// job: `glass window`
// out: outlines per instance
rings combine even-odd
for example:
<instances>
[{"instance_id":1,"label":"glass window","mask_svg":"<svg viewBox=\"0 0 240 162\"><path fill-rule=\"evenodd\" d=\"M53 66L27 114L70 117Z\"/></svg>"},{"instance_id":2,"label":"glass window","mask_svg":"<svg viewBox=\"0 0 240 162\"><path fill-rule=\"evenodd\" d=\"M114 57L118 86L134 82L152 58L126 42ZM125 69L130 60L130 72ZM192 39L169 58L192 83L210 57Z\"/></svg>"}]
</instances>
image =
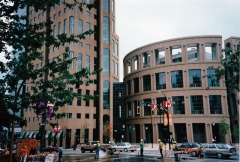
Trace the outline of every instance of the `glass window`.
<instances>
[{"instance_id":1,"label":"glass window","mask_svg":"<svg viewBox=\"0 0 240 162\"><path fill-rule=\"evenodd\" d=\"M81 106L81 102L82 98L78 97L77 100L77 106ZM78 95L81 95L82 94L81 89L78 89L78 93L77 91Z\"/></svg>"},{"instance_id":2,"label":"glass window","mask_svg":"<svg viewBox=\"0 0 240 162\"><path fill-rule=\"evenodd\" d=\"M139 78L134 78L134 93L139 93Z\"/></svg>"},{"instance_id":3,"label":"glass window","mask_svg":"<svg viewBox=\"0 0 240 162\"><path fill-rule=\"evenodd\" d=\"M131 93L131 81L129 81L131 80L127 81L128 95L132 94Z\"/></svg>"},{"instance_id":4,"label":"glass window","mask_svg":"<svg viewBox=\"0 0 240 162\"><path fill-rule=\"evenodd\" d=\"M86 14L89 18L91 15L92 14L88 11L87 10Z\"/></svg>"},{"instance_id":5,"label":"glass window","mask_svg":"<svg viewBox=\"0 0 240 162\"><path fill-rule=\"evenodd\" d=\"M150 91L151 89L151 75L147 75L143 76L143 91Z\"/></svg>"},{"instance_id":6,"label":"glass window","mask_svg":"<svg viewBox=\"0 0 240 162\"><path fill-rule=\"evenodd\" d=\"M110 91L109 93L110 89L109 91L110 85L109 81L105 80L103 83L103 108L105 109L109 109L109 105L110 107L109 103L110 99L109 101L109 95Z\"/></svg>"},{"instance_id":7,"label":"glass window","mask_svg":"<svg viewBox=\"0 0 240 162\"><path fill-rule=\"evenodd\" d=\"M103 0L103 12L109 12L109 0Z\"/></svg>"},{"instance_id":8,"label":"glass window","mask_svg":"<svg viewBox=\"0 0 240 162\"><path fill-rule=\"evenodd\" d=\"M103 72L104 76L109 76L110 74L110 66L109 68L110 64L109 66L110 62L110 54L109 49L105 48L104 49L103 64Z\"/></svg>"},{"instance_id":9,"label":"glass window","mask_svg":"<svg viewBox=\"0 0 240 162\"><path fill-rule=\"evenodd\" d=\"M113 39L112 41L112 52L114 53L115 52L114 49L115 45L115 41Z\"/></svg>"},{"instance_id":10,"label":"glass window","mask_svg":"<svg viewBox=\"0 0 240 162\"><path fill-rule=\"evenodd\" d=\"M191 113L192 114L204 114L203 104L203 100L202 96L190 96Z\"/></svg>"},{"instance_id":11,"label":"glass window","mask_svg":"<svg viewBox=\"0 0 240 162\"><path fill-rule=\"evenodd\" d=\"M200 87L202 86L201 81L201 70L199 69L195 69L191 70L188 70L189 80L189 86L192 87Z\"/></svg>"},{"instance_id":12,"label":"glass window","mask_svg":"<svg viewBox=\"0 0 240 162\"><path fill-rule=\"evenodd\" d=\"M139 69L139 65L138 56L137 54L135 57L134 55L134 70L138 70Z\"/></svg>"},{"instance_id":13,"label":"glass window","mask_svg":"<svg viewBox=\"0 0 240 162\"><path fill-rule=\"evenodd\" d=\"M112 0L112 12L114 12L114 0Z\"/></svg>"},{"instance_id":14,"label":"glass window","mask_svg":"<svg viewBox=\"0 0 240 162\"><path fill-rule=\"evenodd\" d=\"M110 42L109 43L110 39L110 35L109 22L109 18L108 17L104 17L103 20L103 40L104 44L109 44Z\"/></svg>"},{"instance_id":15,"label":"glass window","mask_svg":"<svg viewBox=\"0 0 240 162\"><path fill-rule=\"evenodd\" d=\"M174 46L170 47L171 49L171 55L172 63L181 62L182 62L182 55L181 46Z\"/></svg>"},{"instance_id":16,"label":"glass window","mask_svg":"<svg viewBox=\"0 0 240 162\"><path fill-rule=\"evenodd\" d=\"M115 47L115 53L118 57L118 44L116 42Z\"/></svg>"},{"instance_id":17,"label":"glass window","mask_svg":"<svg viewBox=\"0 0 240 162\"><path fill-rule=\"evenodd\" d=\"M72 60L70 64L69 63L69 68L74 68L74 59L73 61L74 56L74 52L72 51L70 51L69 54L69 59L71 59Z\"/></svg>"},{"instance_id":18,"label":"glass window","mask_svg":"<svg viewBox=\"0 0 240 162\"><path fill-rule=\"evenodd\" d=\"M195 61L199 60L199 45L197 44L189 44L188 43L187 48L188 61Z\"/></svg>"},{"instance_id":19,"label":"glass window","mask_svg":"<svg viewBox=\"0 0 240 162\"><path fill-rule=\"evenodd\" d=\"M86 0L86 4L90 4L91 3L90 0Z\"/></svg>"},{"instance_id":20,"label":"glass window","mask_svg":"<svg viewBox=\"0 0 240 162\"><path fill-rule=\"evenodd\" d=\"M162 89L166 89L166 76L165 72L160 72L162 73L157 73L155 74L156 82L156 88L157 90Z\"/></svg>"},{"instance_id":21,"label":"glass window","mask_svg":"<svg viewBox=\"0 0 240 162\"><path fill-rule=\"evenodd\" d=\"M54 19L56 19L56 14L54 14Z\"/></svg>"},{"instance_id":22,"label":"glass window","mask_svg":"<svg viewBox=\"0 0 240 162\"><path fill-rule=\"evenodd\" d=\"M221 98L221 96L219 95L210 95L209 98L210 112L212 114L222 114Z\"/></svg>"},{"instance_id":23,"label":"glass window","mask_svg":"<svg viewBox=\"0 0 240 162\"><path fill-rule=\"evenodd\" d=\"M90 105L90 101L88 100L85 101L85 106L89 106ZM86 95L90 95L90 90L86 90Z\"/></svg>"},{"instance_id":24,"label":"glass window","mask_svg":"<svg viewBox=\"0 0 240 162\"><path fill-rule=\"evenodd\" d=\"M208 83L208 87L219 87L219 81L216 79L215 74L215 69L207 69L207 73L208 77L207 76Z\"/></svg>"},{"instance_id":25,"label":"glass window","mask_svg":"<svg viewBox=\"0 0 240 162\"><path fill-rule=\"evenodd\" d=\"M208 43L210 44L205 44L205 56L206 60L217 60L216 47L216 43Z\"/></svg>"},{"instance_id":26,"label":"glass window","mask_svg":"<svg viewBox=\"0 0 240 162\"><path fill-rule=\"evenodd\" d=\"M68 8L64 8L64 13L66 13L67 9Z\"/></svg>"},{"instance_id":27,"label":"glass window","mask_svg":"<svg viewBox=\"0 0 240 162\"><path fill-rule=\"evenodd\" d=\"M90 56L87 55L86 58L86 68L89 72L90 70Z\"/></svg>"},{"instance_id":28,"label":"glass window","mask_svg":"<svg viewBox=\"0 0 240 162\"><path fill-rule=\"evenodd\" d=\"M67 23L66 25L67 21L65 18L64 23L64 33L66 34L67 29L66 28Z\"/></svg>"},{"instance_id":29,"label":"glass window","mask_svg":"<svg viewBox=\"0 0 240 162\"><path fill-rule=\"evenodd\" d=\"M173 136L177 138L174 140L181 142L181 143L184 142L185 138L187 137L186 124L187 123L174 123L175 136ZM187 145L186 147L188 147Z\"/></svg>"},{"instance_id":30,"label":"glass window","mask_svg":"<svg viewBox=\"0 0 240 162\"><path fill-rule=\"evenodd\" d=\"M162 49L159 49L155 50L156 65L166 64L165 63L165 51L162 47Z\"/></svg>"},{"instance_id":31,"label":"glass window","mask_svg":"<svg viewBox=\"0 0 240 162\"><path fill-rule=\"evenodd\" d=\"M150 52L146 52L142 54L143 64L143 68L150 67Z\"/></svg>"},{"instance_id":32,"label":"glass window","mask_svg":"<svg viewBox=\"0 0 240 162\"><path fill-rule=\"evenodd\" d=\"M62 34L61 27L61 22L59 22L58 25L58 35Z\"/></svg>"},{"instance_id":33,"label":"glass window","mask_svg":"<svg viewBox=\"0 0 240 162\"><path fill-rule=\"evenodd\" d=\"M77 113L76 117L77 119L81 119L81 113Z\"/></svg>"},{"instance_id":34,"label":"glass window","mask_svg":"<svg viewBox=\"0 0 240 162\"><path fill-rule=\"evenodd\" d=\"M205 130L206 128L206 124L204 123L194 123L192 124L193 134L193 141L198 141L200 143L206 143L206 134Z\"/></svg>"},{"instance_id":35,"label":"glass window","mask_svg":"<svg viewBox=\"0 0 240 162\"><path fill-rule=\"evenodd\" d=\"M86 49L90 50L90 45L88 44L86 44Z\"/></svg>"},{"instance_id":36,"label":"glass window","mask_svg":"<svg viewBox=\"0 0 240 162\"><path fill-rule=\"evenodd\" d=\"M61 11L59 11L58 16L61 16Z\"/></svg>"},{"instance_id":37,"label":"glass window","mask_svg":"<svg viewBox=\"0 0 240 162\"><path fill-rule=\"evenodd\" d=\"M131 73L131 60L128 60L127 65L127 70L128 74Z\"/></svg>"},{"instance_id":38,"label":"glass window","mask_svg":"<svg viewBox=\"0 0 240 162\"><path fill-rule=\"evenodd\" d=\"M85 114L85 119L89 119L89 114Z\"/></svg>"},{"instance_id":39,"label":"glass window","mask_svg":"<svg viewBox=\"0 0 240 162\"><path fill-rule=\"evenodd\" d=\"M54 25L53 28L53 37L56 38L56 25Z\"/></svg>"},{"instance_id":40,"label":"glass window","mask_svg":"<svg viewBox=\"0 0 240 162\"><path fill-rule=\"evenodd\" d=\"M114 20L112 20L112 31L114 34Z\"/></svg>"},{"instance_id":41,"label":"glass window","mask_svg":"<svg viewBox=\"0 0 240 162\"><path fill-rule=\"evenodd\" d=\"M68 90L72 95L73 91L73 88L68 88ZM71 100L68 104L69 106L72 105L72 101Z\"/></svg>"},{"instance_id":42,"label":"glass window","mask_svg":"<svg viewBox=\"0 0 240 162\"><path fill-rule=\"evenodd\" d=\"M143 102L147 104L143 106L142 105L140 109L143 108L144 108L144 116L150 116L151 114L151 99L144 99Z\"/></svg>"},{"instance_id":43,"label":"glass window","mask_svg":"<svg viewBox=\"0 0 240 162\"><path fill-rule=\"evenodd\" d=\"M115 75L119 76L118 75L118 63L115 63Z\"/></svg>"},{"instance_id":44,"label":"glass window","mask_svg":"<svg viewBox=\"0 0 240 162\"><path fill-rule=\"evenodd\" d=\"M82 55L83 54L79 53L77 59L77 70L80 70L78 71L82 70Z\"/></svg>"},{"instance_id":45,"label":"glass window","mask_svg":"<svg viewBox=\"0 0 240 162\"><path fill-rule=\"evenodd\" d=\"M69 31L70 33L74 33L74 17L72 16L70 16L69 21Z\"/></svg>"},{"instance_id":46,"label":"glass window","mask_svg":"<svg viewBox=\"0 0 240 162\"><path fill-rule=\"evenodd\" d=\"M91 29L91 24L87 22L86 25L86 29L87 31ZM88 34L87 33L86 38L90 38L90 34Z\"/></svg>"},{"instance_id":47,"label":"glass window","mask_svg":"<svg viewBox=\"0 0 240 162\"><path fill-rule=\"evenodd\" d=\"M82 34L83 28L83 22L80 18L78 21L78 34Z\"/></svg>"},{"instance_id":48,"label":"glass window","mask_svg":"<svg viewBox=\"0 0 240 162\"><path fill-rule=\"evenodd\" d=\"M113 75L115 72L114 67L115 69L115 62L116 61L112 60L112 71Z\"/></svg>"},{"instance_id":49,"label":"glass window","mask_svg":"<svg viewBox=\"0 0 240 162\"><path fill-rule=\"evenodd\" d=\"M78 42L78 46L81 47L82 47L82 42Z\"/></svg>"},{"instance_id":50,"label":"glass window","mask_svg":"<svg viewBox=\"0 0 240 162\"><path fill-rule=\"evenodd\" d=\"M183 79L182 70L179 70L175 71L171 71L171 80L172 88L182 88L183 86Z\"/></svg>"},{"instance_id":51,"label":"glass window","mask_svg":"<svg viewBox=\"0 0 240 162\"><path fill-rule=\"evenodd\" d=\"M172 98L172 102L174 106L173 107L173 114L185 114L184 98L184 97L185 96L173 96Z\"/></svg>"}]
</instances>

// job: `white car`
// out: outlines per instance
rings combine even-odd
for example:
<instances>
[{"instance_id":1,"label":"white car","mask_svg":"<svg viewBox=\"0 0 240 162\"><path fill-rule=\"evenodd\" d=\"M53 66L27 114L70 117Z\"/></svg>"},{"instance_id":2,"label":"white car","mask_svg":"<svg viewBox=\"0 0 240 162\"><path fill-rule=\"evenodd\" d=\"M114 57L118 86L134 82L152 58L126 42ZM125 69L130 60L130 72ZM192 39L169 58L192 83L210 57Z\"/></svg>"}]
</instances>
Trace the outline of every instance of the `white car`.
<instances>
[{"instance_id":1,"label":"white car","mask_svg":"<svg viewBox=\"0 0 240 162\"><path fill-rule=\"evenodd\" d=\"M123 142L121 143L116 144L118 145L112 146L113 153L114 152L115 152L119 150L122 151L128 152L129 151L133 152L136 151L136 145L131 145L131 143L127 142Z\"/></svg>"}]
</instances>

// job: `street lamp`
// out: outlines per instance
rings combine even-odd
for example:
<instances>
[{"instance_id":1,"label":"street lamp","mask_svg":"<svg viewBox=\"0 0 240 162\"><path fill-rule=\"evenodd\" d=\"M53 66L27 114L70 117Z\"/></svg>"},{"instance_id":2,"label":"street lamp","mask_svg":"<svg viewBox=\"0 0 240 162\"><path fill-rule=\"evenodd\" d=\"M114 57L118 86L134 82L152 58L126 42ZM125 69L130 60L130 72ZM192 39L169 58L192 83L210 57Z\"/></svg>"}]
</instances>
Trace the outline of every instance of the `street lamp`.
<instances>
[{"instance_id":1,"label":"street lamp","mask_svg":"<svg viewBox=\"0 0 240 162\"><path fill-rule=\"evenodd\" d=\"M168 128L168 138L169 146L169 150L171 148L170 143L170 130L169 117L168 104L168 102L164 110L167 114ZM163 94L165 98L166 103L167 102L167 98L165 94L161 91L158 91L158 92ZM164 106L164 105L163 104L163 106Z\"/></svg>"},{"instance_id":2,"label":"street lamp","mask_svg":"<svg viewBox=\"0 0 240 162\"><path fill-rule=\"evenodd\" d=\"M123 143L124 139L124 133L125 125L122 125L123 130L122 141Z\"/></svg>"},{"instance_id":3,"label":"street lamp","mask_svg":"<svg viewBox=\"0 0 240 162\"><path fill-rule=\"evenodd\" d=\"M216 142L215 129L215 127L216 123L214 122L212 123L213 129L213 138L212 142Z\"/></svg>"}]
</instances>

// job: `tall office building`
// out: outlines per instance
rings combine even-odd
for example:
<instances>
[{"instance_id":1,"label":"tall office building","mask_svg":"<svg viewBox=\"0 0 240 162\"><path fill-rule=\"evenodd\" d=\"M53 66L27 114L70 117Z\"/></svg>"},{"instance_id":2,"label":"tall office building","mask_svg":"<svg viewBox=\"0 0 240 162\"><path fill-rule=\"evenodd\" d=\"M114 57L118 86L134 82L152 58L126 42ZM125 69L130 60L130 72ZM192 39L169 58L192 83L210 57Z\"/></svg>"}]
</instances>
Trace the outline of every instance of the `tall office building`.
<instances>
[{"instance_id":1,"label":"tall office building","mask_svg":"<svg viewBox=\"0 0 240 162\"><path fill-rule=\"evenodd\" d=\"M67 148L73 147L74 144L95 140L103 141L103 129L105 124L109 122L113 124L113 107L112 103L113 95L113 82L119 82L119 72L118 65L119 57L118 53L119 45L119 38L115 31L115 18L116 14L115 9L115 0L78 0L86 4L95 3L97 8L88 9L84 7L82 11L76 6L70 9L65 6L60 0L60 3L51 7L50 12L51 21L53 21L52 28L54 37L58 35L58 34L65 33L69 36L71 34L80 34L90 29L94 30L96 33L92 35L88 35L80 42L67 44L70 49L70 58L76 57L71 65L69 70L73 73L85 68L91 71L101 68L103 69L99 74L91 77L95 83L89 86L82 85L78 88L69 85L68 90L78 93L94 95L98 94L99 96L98 100L92 100L88 101L80 100L75 100L71 103L60 109L57 113L66 112L67 116L57 121L61 128L61 134L58 139L57 144ZM28 109L25 109L24 116L28 121L28 126L23 128L24 132L22 138L32 138L37 134L41 120L38 118L30 106ZM31 24L46 21L46 13L41 11L35 12L33 8L29 8L29 21ZM62 46L58 48L50 48L49 61L51 61L56 57L60 56L64 51L64 47ZM46 145L52 144L53 130L49 125L46 125ZM35 68L41 68L44 64L44 62L38 62L34 62ZM30 86L26 85L26 91L30 91ZM41 51L44 56L44 46ZM52 122L57 122L54 118Z\"/></svg>"}]
</instances>

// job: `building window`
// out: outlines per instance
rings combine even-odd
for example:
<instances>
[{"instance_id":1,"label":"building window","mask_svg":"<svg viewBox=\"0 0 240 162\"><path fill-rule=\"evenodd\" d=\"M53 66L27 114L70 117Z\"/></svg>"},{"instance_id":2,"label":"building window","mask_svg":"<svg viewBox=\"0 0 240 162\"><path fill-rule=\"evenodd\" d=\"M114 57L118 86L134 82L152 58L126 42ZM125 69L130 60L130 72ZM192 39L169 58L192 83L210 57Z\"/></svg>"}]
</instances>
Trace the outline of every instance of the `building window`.
<instances>
[{"instance_id":1,"label":"building window","mask_svg":"<svg viewBox=\"0 0 240 162\"><path fill-rule=\"evenodd\" d=\"M72 118L72 113L67 113L67 118L70 119Z\"/></svg>"},{"instance_id":2,"label":"building window","mask_svg":"<svg viewBox=\"0 0 240 162\"><path fill-rule=\"evenodd\" d=\"M162 73L157 73L155 74L156 82L156 88L157 90L162 89L166 89L166 76L165 72L160 72Z\"/></svg>"},{"instance_id":3,"label":"building window","mask_svg":"<svg viewBox=\"0 0 240 162\"><path fill-rule=\"evenodd\" d=\"M131 117L132 115L131 106L131 102L128 102L128 117Z\"/></svg>"},{"instance_id":4,"label":"building window","mask_svg":"<svg viewBox=\"0 0 240 162\"><path fill-rule=\"evenodd\" d=\"M172 71L171 74L171 80L172 88L182 88L183 86L183 79L182 70L178 70L176 71Z\"/></svg>"},{"instance_id":5,"label":"building window","mask_svg":"<svg viewBox=\"0 0 240 162\"><path fill-rule=\"evenodd\" d=\"M131 60L128 60L127 65L127 72L128 74L131 73Z\"/></svg>"},{"instance_id":6,"label":"building window","mask_svg":"<svg viewBox=\"0 0 240 162\"><path fill-rule=\"evenodd\" d=\"M67 11L67 8L64 8L64 13L68 12Z\"/></svg>"},{"instance_id":7,"label":"building window","mask_svg":"<svg viewBox=\"0 0 240 162\"><path fill-rule=\"evenodd\" d=\"M118 63L115 63L115 75L119 76L118 75Z\"/></svg>"},{"instance_id":8,"label":"building window","mask_svg":"<svg viewBox=\"0 0 240 162\"><path fill-rule=\"evenodd\" d=\"M54 25L53 28L53 37L56 38L56 25Z\"/></svg>"},{"instance_id":9,"label":"building window","mask_svg":"<svg viewBox=\"0 0 240 162\"><path fill-rule=\"evenodd\" d=\"M93 119L96 119L97 117L97 115L95 114L93 114Z\"/></svg>"},{"instance_id":10,"label":"building window","mask_svg":"<svg viewBox=\"0 0 240 162\"><path fill-rule=\"evenodd\" d=\"M70 33L74 33L74 18L75 17L71 16L69 18L69 31Z\"/></svg>"},{"instance_id":11,"label":"building window","mask_svg":"<svg viewBox=\"0 0 240 162\"><path fill-rule=\"evenodd\" d=\"M138 70L139 69L139 65L138 56L137 54L135 57L134 55L134 70Z\"/></svg>"},{"instance_id":12,"label":"building window","mask_svg":"<svg viewBox=\"0 0 240 162\"><path fill-rule=\"evenodd\" d=\"M109 22L109 18L108 17L104 17L103 20L103 40L104 44L109 44L110 42L110 35Z\"/></svg>"},{"instance_id":13,"label":"building window","mask_svg":"<svg viewBox=\"0 0 240 162\"><path fill-rule=\"evenodd\" d=\"M39 14L38 17L39 20L41 15L41 14Z\"/></svg>"},{"instance_id":14,"label":"building window","mask_svg":"<svg viewBox=\"0 0 240 162\"><path fill-rule=\"evenodd\" d=\"M110 99L109 100L110 91L109 87L110 89L110 85L109 81L105 80L104 79L103 86L103 108L105 109L109 109L109 105L110 107L109 103Z\"/></svg>"},{"instance_id":15,"label":"building window","mask_svg":"<svg viewBox=\"0 0 240 162\"><path fill-rule=\"evenodd\" d=\"M78 11L81 15L83 13L82 10L83 9L78 8Z\"/></svg>"},{"instance_id":16,"label":"building window","mask_svg":"<svg viewBox=\"0 0 240 162\"><path fill-rule=\"evenodd\" d=\"M181 46L173 46L169 48L171 49L171 55L172 63L181 62L182 62L182 55Z\"/></svg>"},{"instance_id":17,"label":"building window","mask_svg":"<svg viewBox=\"0 0 240 162\"><path fill-rule=\"evenodd\" d=\"M112 42L112 52L115 53L114 49L115 45L115 41L113 39Z\"/></svg>"},{"instance_id":18,"label":"building window","mask_svg":"<svg viewBox=\"0 0 240 162\"><path fill-rule=\"evenodd\" d=\"M184 97L185 96L173 96L172 98L172 102L174 106L173 109L173 114L185 114L184 98Z\"/></svg>"},{"instance_id":19,"label":"building window","mask_svg":"<svg viewBox=\"0 0 240 162\"><path fill-rule=\"evenodd\" d=\"M87 69L90 73L90 56L87 55L86 58L86 71Z\"/></svg>"},{"instance_id":20,"label":"building window","mask_svg":"<svg viewBox=\"0 0 240 162\"><path fill-rule=\"evenodd\" d=\"M189 76L189 86L192 87L201 87L202 86L201 81L201 70L197 69L192 69L194 70L188 70Z\"/></svg>"},{"instance_id":21,"label":"building window","mask_svg":"<svg viewBox=\"0 0 240 162\"><path fill-rule=\"evenodd\" d=\"M189 44L188 46L187 44L187 49L188 61L195 61L199 60L199 45L197 44Z\"/></svg>"},{"instance_id":22,"label":"building window","mask_svg":"<svg viewBox=\"0 0 240 162\"><path fill-rule=\"evenodd\" d=\"M72 51L70 51L69 54L69 59L71 59L72 60L70 64L69 63L69 68L72 68L70 69L74 68L74 59L73 61L74 56L74 52Z\"/></svg>"},{"instance_id":23,"label":"building window","mask_svg":"<svg viewBox=\"0 0 240 162\"><path fill-rule=\"evenodd\" d=\"M73 93L73 88L68 88L68 91L71 93ZM72 105L72 101L71 100L68 104L69 106Z\"/></svg>"},{"instance_id":24,"label":"building window","mask_svg":"<svg viewBox=\"0 0 240 162\"><path fill-rule=\"evenodd\" d=\"M91 29L91 24L87 22L86 25L86 29L87 31ZM90 34L88 34L87 33L86 38L90 38Z\"/></svg>"},{"instance_id":25,"label":"building window","mask_svg":"<svg viewBox=\"0 0 240 162\"><path fill-rule=\"evenodd\" d=\"M82 47L82 42L78 42L78 46L81 47Z\"/></svg>"},{"instance_id":26,"label":"building window","mask_svg":"<svg viewBox=\"0 0 240 162\"><path fill-rule=\"evenodd\" d=\"M88 100L85 101L85 106L89 106L90 105L90 101ZM86 95L90 95L90 90L86 90Z\"/></svg>"},{"instance_id":27,"label":"building window","mask_svg":"<svg viewBox=\"0 0 240 162\"><path fill-rule=\"evenodd\" d=\"M78 71L82 70L82 54L79 53L77 59L77 69Z\"/></svg>"},{"instance_id":28,"label":"building window","mask_svg":"<svg viewBox=\"0 0 240 162\"><path fill-rule=\"evenodd\" d=\"M147 104L141 107L144 107L144 116L150 116L151 114L151 109L152 111L151 106L151 99L144 99L143 102Z\"/></svg>"},{"instance_id":29,"label":"building window","mask_svg":"<svg viewBox=\"0 0 240 162\"><path fill-rule=\"evenodd\" d=\"M103 12L109 12L109 0L103 0Z\"/></svg>"},{"instance_id":30,"label":"building window","mask_svg":"<svg viewBox=\"0 0 240 162\"><path fill-rule=\"evenodd\" d=\"M192 114L204 114L203 104L203 100L202 96L190 96L191 113Z\"/></svg>"},{"instance_id":31,"label":"building window","mask_svg":"<svg viewBox=\"0 0 240 162\"><path fill-rule=\"evenodd\" d=\"M127 85L128 95L131 95L131 81L129 81L131 80L127 81Z\"/></svg>"},{"instance_id":32,"label":"building window","mask_svg":"<svg viewBox=\"0 0 240 162\"><path fill-rule=\"evenodd\" d=\"M77 106L81 106L81 102L82 98L78 97L77 100ZM77 93L78 91L78 95L81 95L82 94L81 89L78 89Z\"/></svg>"},{"instance_id":33,"label":"building window","mask_svg":"<svg viewBox=\"0 0 240 162\"><path fill-rule=\"evenodd\" d=\"M110 62L110 54L109 49L105 48L104 49L103 64L103 75L105 76L109 76L110 74L110 66L109 68L110 64L109 66Z\"/></svg>"},{"instance_id":34,"label":"building window","mask_svg":"<svg viewBox=\"0 0 240 162\"><path fill-rule=\"evenodd\" d=\"M150 52L146 52L142 54L143 64L143 68L150 67Z\"/></svg>"},{"instance_id":35,"label":"building window","mask_svg":"<svg viewBox=\"0 0 240 162\"><path fill-rule=\"evenodd\" d=\"M86 4L90 4L90 0L86 0Z\"/></svg>"},{"instance_id":36,"label":"building window","mask_svg":"<svg viewBox=\"0 0 240 162\"><path fill-rule=\"evenodd\" d=\"M139 93L139 78L135 78L133 79L134 83L134 93Z\"/></svg>"},{"instance_id":37,"label":"building window","mask_svg":"<svg viewBox=\"0 0 240 162\"><path fill-rule=\"evenodd\" d=\"M221 98L221 96L219 95L210 95L209 98L210 112L212 114L222 114Z\"/></svg>"},{"instance_id":38,"label":"building window","mask_svg":"<svg viewBox=\"0 0 240 162\"><path fill-rule=\"evenodd\" d=\"M114 0L112 0L112 12L114 12Z\"/></svg>"},{"instance_id":39,"label":"building window","mask_svg":"<svg viewBox=\"0 0 240 162\"><path fill-rule=\"evenodd\" d=\"M87 11L86 14L89 18L91 16L90 12Z\"/></svg>"},{"instance_id":40,"label":"building window","mask_svg":"<svg viewBox=\"0 0 240 162\"><path fill-rule=\"evenodd\" d=\"M165 51L162 47L161 49L156 49L155 52L156 65L166 64L165 63Z\"/></svg>"},{"instance_id":41,"label":"building window","mask_svg":"<svg viewBox=\"0 0 240 162\"><path fill-rule=\"evenodd\" d=\"M76 117L77 119L81 119L81 113L77 113Z\"/></svg>"},{"instance_id":42,"label":"building window","mask_svg":"<svg viewBox=\"0 0 240 162\"><path fill-rule=\"evenodd\" d=\"M116 42L115 47L115 53L118 57L118 44Z\"/></svg>"},{"instance_id":43,"label":"building window","mask_svg":"<svg viewBox=\"0 0 240 162\"><path fill-rule=\"evenodd\" d=\"M112 31L114 34L114 20L112 20Z\"/></svg>"},{"instance_id":44,"label":"building window","mask_svg":"<svg viewBox=\"0 0 240 162\"><path fill-rule=\"evenodd\" d=\"M216 47L216 43L211 43L209 44L205 44L205 56L206 60L217 60Z\"/></svg>"},{"instance_id":45,"label":"building window","mask_svg":"<svg viewBox=\"0 0 240 162\"><path fill-rule=\"evenodd\" d=\"M207 79L208 83L208 87L219 87L219 81L216 79L215 74L215 69L207 69L207 75L208 75Z\"/></svg>"},{"instance_id":46,"label":"building window","mask_svg":"<svg viewBox=\"0 0 240 162\"><path fill-rule=\"evenodd\" d=\"M54 19L56 19L56 14L54 14Z\"/></svg>"},{"instance_id":47,"label":"building window","mask_svg":"<svg viewBox=\"0 0 240 162\"><path fill-rule=\"evenodd\" d=\"M90 45L88 44L86 44L86 49L90 50Z\"/></svg>"},{"instance_id":48,"label":"building window","mask_svg":"<svg viewBox=\"0 0 240 162\"><path fill-rule=\"evenodd\" d=\"M150 91L151 89L151 75L147 75L143 76L143 91Z\"/></svg>"},{"instance_id":49,"label":"building window","mask_svg":"<svg viewBox=\"0 0 240 162\"><path fill-rule=\"evenodd\" d=\"M67 28L66 30L67 20L65 18L64 23L64 32L66 35Z\"/></svg>"},{"instance_id":50,"label":"building window","mask_svg":"<svg viewBox=\"0 0 240 162\"><path fill-rule=\"evenodd\" d=\"M62 34L61 29L61 22L59 22L58 25L58 35Z\"/></svg>"},{"instance_id":51,"label":"building window","mask_svg":"<svg viewBox=\"0 0 240 162\"><path fill-rule=\"evenodd\" d=\"M112 60L112 72L114 75L115 71L115 69L114 71L115 67L115 62L116 61Z\"/></svg>"}]
</instances>

